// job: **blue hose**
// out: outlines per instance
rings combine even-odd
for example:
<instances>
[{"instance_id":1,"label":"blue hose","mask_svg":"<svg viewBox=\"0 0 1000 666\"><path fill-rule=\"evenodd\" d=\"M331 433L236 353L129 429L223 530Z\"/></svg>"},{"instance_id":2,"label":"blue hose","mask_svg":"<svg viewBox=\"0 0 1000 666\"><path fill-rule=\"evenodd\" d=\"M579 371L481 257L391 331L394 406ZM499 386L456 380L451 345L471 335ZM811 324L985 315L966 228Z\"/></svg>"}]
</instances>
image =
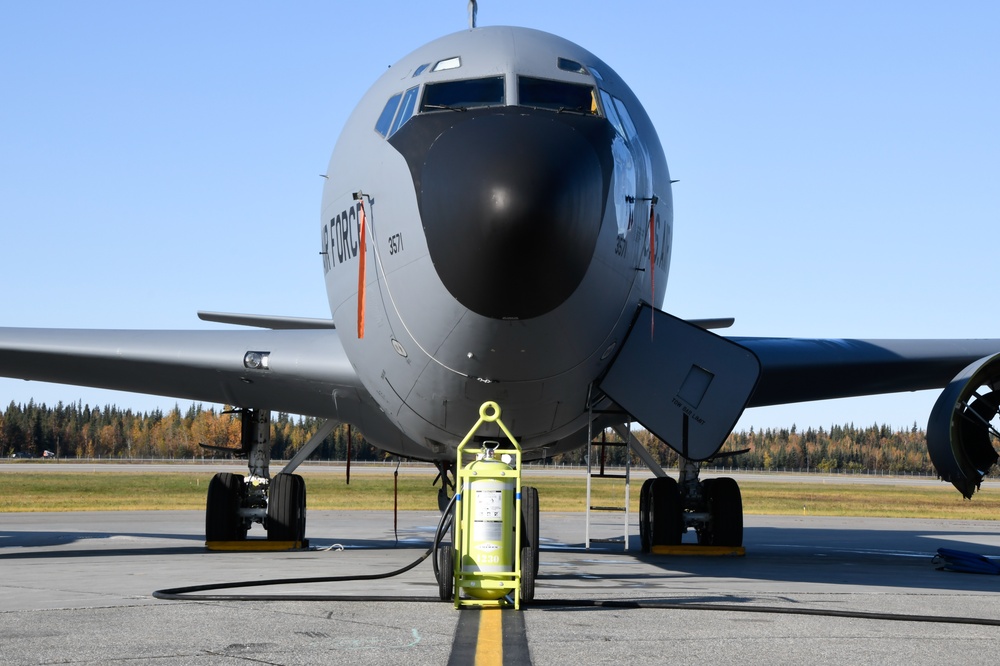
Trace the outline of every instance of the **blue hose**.
<instances>
[{"instance_id":1,"label":"blue hose","mask_svg":"<svg viewBox=\"0 0 1000 666\"><path fill-rule=\"evenodd\" d=\"M963 551L944 548L939 548L933 562L938 565L938 570L972 573L1000 575L1000 563L979 554Z\"/></svg>"}]
</instances>

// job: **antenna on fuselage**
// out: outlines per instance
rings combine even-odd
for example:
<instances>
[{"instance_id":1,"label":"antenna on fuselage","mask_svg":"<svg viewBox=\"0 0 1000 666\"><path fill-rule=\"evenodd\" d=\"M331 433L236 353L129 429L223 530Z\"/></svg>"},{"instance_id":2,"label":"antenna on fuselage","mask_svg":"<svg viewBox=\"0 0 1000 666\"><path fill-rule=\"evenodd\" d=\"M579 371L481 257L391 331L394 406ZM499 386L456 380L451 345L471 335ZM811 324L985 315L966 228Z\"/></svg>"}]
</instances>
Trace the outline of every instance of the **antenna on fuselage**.
<instances>
[{"instance_id":1,"label":"antenna on fuselage","mask_svg":"<svg viewBox=\"0 0 1000 666\"><path fill-rule=\"evenodd\" d=\"M478 6L477 0L469 0L468 6L469 22L469 29L475 29L476 27Z\"/></svg>"}]
</instances>

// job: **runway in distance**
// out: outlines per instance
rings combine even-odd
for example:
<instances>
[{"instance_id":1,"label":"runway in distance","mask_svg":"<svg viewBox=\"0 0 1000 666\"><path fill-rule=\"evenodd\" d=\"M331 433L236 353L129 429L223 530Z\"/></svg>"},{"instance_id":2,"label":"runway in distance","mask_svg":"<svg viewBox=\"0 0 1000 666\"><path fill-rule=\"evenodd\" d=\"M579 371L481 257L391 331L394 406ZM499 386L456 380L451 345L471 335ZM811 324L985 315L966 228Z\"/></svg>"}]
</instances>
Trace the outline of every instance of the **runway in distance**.
<instances>
[{"instance_id":1,"label":"runway in distance","mask_svg":"<svg viewBox=\"0 0 1000 666\"><path fill-rule=\"evenodd\" d=\"M7 377L101 387L230 405L241 409L249 475L218 475L210 490L206 523L208 539L244 538L251 523L262 523L271 538L298 540L305 535L305 487L293 469L336 423L351 423L374 445L397 455L435 462L447 478L457 447L485 401L495 401L529 459L587 445L591 434L610 427L629 438L628 423L641 423L686 459L678 481L647 460L657 477L642 487L640 527L643 547L678 542L685 531L694 529L702 543L728 546L742 543L742 503L732 479L700 480L698 464L714 457L747 407L934 388L943 390L928 427L930 454L941 476L969 498L994 463L1000 375L1000 340L868 340L723 337L727 318L687 321L671 316L665 293L674 247L672 183L663 149L649 115L625 81L592 52L555 35L526 28L486 26L462 30L423 45L394 64L369 88L345 124L326 170L316 248L331 311L329 319L201 312L202 319L233 324L250 330L158 330L0 329L0 374ZM281 473L270 476L268 435L271 410L323 417L328 424Z\"/></svg>"}]
</instances>

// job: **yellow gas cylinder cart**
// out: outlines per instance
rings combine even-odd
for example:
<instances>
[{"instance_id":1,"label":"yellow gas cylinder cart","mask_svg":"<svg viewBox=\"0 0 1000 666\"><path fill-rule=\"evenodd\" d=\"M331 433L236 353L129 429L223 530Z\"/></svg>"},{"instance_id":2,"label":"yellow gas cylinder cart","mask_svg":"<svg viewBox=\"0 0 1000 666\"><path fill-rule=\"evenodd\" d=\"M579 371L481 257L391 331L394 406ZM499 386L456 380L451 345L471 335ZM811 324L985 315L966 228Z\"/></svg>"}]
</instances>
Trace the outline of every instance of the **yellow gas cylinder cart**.
<instances>
[{"instance_id":1,"label":"yellow gas cylinder cart","mask_svg":"<svg viewBox=\"0 0 1000 666\"><path fill-rule=\"evenodd\" d=\"M459 445L457 452L457 489L455 507L454 555L452 564L454 572L454 608L466 606L520 607L521 600L530 600L533 595L534 564L521 559L533 557L533 549L521 546L521 448L500 418L500 407L494 402L486 402L480 407L480 419ZM507 442L493 441L473 442L475 433L486 423L495 423L506 437Z\"/></svg>"}]
</instances>

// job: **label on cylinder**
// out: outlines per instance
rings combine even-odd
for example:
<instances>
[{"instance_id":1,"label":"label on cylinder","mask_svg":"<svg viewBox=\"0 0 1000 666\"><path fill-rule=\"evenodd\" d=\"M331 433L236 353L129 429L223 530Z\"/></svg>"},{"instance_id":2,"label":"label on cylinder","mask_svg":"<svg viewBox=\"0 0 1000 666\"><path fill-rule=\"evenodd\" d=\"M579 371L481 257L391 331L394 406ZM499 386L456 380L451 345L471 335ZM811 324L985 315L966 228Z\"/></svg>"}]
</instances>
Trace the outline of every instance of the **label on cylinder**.
<instances>
[{"instance_id":1,"label":"label on cylinder","mask_svg":"<svg viewBox=\"0 0 1000 666\"><path fill-rule=\"evenodd\" d=\"M465 510L468 529L463 535L464 548L460 566L464 572L477 571L488 573L512 572L513 566L514 479L494 479L482 478L468 482L467 490L462 495L469 498L469 505ZM503 595L503 590L489 590L488 595ZM486 467L482 461L477 461L472 468ZM490 462L488 467L507 466L497 462ZM484 591L476 594L488 594Z\"/></svg>"},{"instance_id":2,"label":"label on cylinder","mask_svg":"<svg viewBox=\"0 0 1000 666\"><path fill-rule=\"evenodd\" d=\"M475 493L475 509L474 520L499 521L503 520L502 490L481 490Z\"/></svg>"}]
</instances>

